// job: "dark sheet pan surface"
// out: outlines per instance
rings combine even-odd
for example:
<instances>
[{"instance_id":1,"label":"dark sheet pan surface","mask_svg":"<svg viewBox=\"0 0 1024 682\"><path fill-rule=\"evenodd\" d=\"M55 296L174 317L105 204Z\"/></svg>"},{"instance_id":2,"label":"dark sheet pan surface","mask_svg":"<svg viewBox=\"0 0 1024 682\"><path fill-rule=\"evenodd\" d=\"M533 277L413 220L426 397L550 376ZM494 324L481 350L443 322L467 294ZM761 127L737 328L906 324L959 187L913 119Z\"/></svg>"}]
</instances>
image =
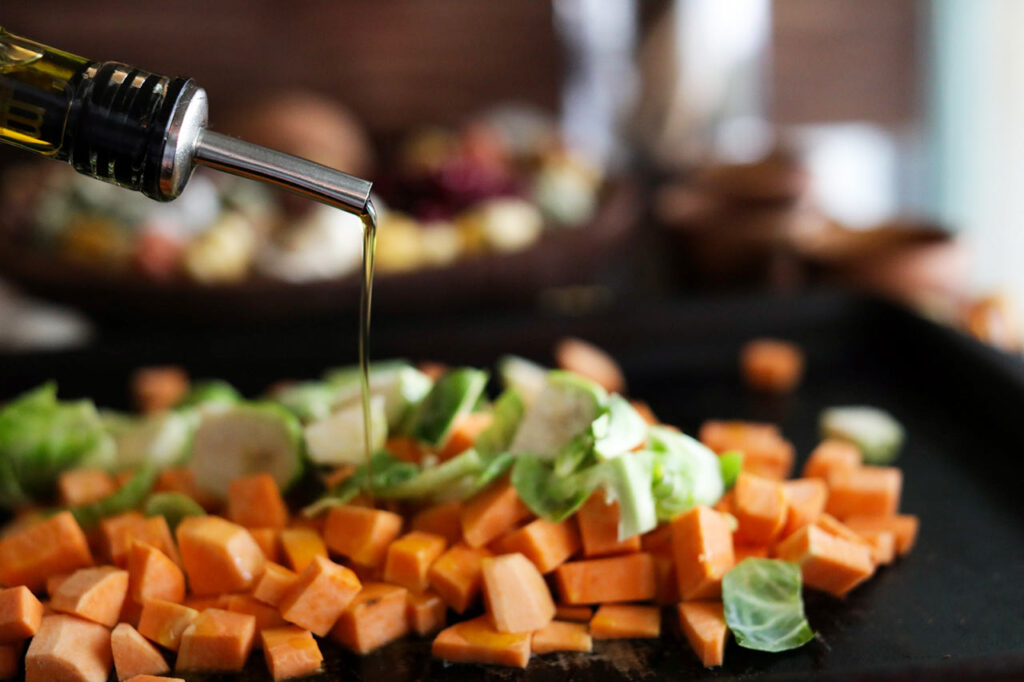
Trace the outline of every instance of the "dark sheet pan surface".
<instances>
[{"instance_id":1,"label":"dark sheet pan surface","mask_svg":"<svg viewBox=\"0 0 1024 682\"><path fill-rule=\"evenodd\" d=\"M777 655L747 651L730 642L723 670L704 671L680 635L671 610L665 612L663 637L657 641L596 642L595 654L535 657L526 672L447 665L429 659L429 641L409 639L362 658L325 643L328 671L318 679L402 682L413 680L730 679L1024 679L1024 534L1019 491L1024 399L1024 364L882 303L827 293L787 298L750 298L654 304L583 318L482 317L429 325L409 320L376 320L373 354L489 365L503 352L517 352L546 362L554 339L572 333L605 345L623 361L633 396L646 400L663 420L693 431L706 418L738 418L777 421L797 446L799 467L817 441L817 415L824 406L867 402L891 410L907 427L909 439L899 463L906 475L902 509L920 515L923 525L916 550L840 601L810 591L806 596L809 620L820 637L799 650ZM248 336L135 337L110 340L89 351L58 355L0 356L0 398L51 376L62 382L62 394L91 394L108 403L123 402L127 373L140 363L183 362L197 375L220 375L253 392L281 377L315 375L325 366L352 361L355 335L346 329L312 336L294 331ZM800 391L786 399L762 399L744 390L735 367L738 347L753 336L766 334L797 340L809 351L809 370ZM245 677L228 676L203 679L265 680L262 661L254 655Z\"/></svg>"}]
</instances>

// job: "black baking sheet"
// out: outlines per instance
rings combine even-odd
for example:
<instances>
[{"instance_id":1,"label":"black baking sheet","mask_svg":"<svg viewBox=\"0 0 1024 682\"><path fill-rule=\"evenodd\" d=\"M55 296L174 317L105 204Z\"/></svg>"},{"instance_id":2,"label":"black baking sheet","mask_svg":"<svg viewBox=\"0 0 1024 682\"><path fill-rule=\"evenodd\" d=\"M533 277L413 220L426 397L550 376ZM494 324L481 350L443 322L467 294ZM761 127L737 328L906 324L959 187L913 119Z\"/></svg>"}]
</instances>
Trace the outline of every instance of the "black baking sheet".
<instances>
[{"instance_id":1,"label":"black baking sheet","mask_svg":"<svg viewBox=\"0 0 1024 682\"><path fill-rule=\"evenodd\" d=\"M805 595L809 620L819 637L799 650L775 655L744 650L730 641L723 669L703 670L680 635L671 609L666 609L661 640L595 642L595 653L535 657L526 671L447 664L430 659L428 640L408 639L361 658L325 642L326 673L311 679L385 682L415 680L599 680L1024 679L1024 523L1022 519L1020 461L1024 448L1024 364L883 302L828 293L785 297L748 297L639 305L580 318L486 315L438 321L377 319L372 354L490 366L501 353L516 352L547 362L554 340L571 333L604 345L623 361L633 396L647 401L662 419L692 432L708 417L776 421L797 446L799 466L816 443L818 411L834 404L870 403L890 410L906 425L909 437L899 463L906 473L902 509L920 515L922 526L916 549L840 601L811 591ZM318 333L295 330L236 335L167 337L164 333L103 340L91 349L74 353L0 356L0 397L50 377L60 380L63 394L93 394L109 404L123 402L129 369L143 363L182 362L197 375L220 375L253 392L281 377L314 376L324 367L354 359L353 330L325 328ZM778 399L761 398L743 389L736 367L737 349L749 338L767 334L795 340L806 348L810 360L805 381L794 395ZM257 652L243 677L227 676L196 679L269 680Z\"/></svg>"}]
</instances>

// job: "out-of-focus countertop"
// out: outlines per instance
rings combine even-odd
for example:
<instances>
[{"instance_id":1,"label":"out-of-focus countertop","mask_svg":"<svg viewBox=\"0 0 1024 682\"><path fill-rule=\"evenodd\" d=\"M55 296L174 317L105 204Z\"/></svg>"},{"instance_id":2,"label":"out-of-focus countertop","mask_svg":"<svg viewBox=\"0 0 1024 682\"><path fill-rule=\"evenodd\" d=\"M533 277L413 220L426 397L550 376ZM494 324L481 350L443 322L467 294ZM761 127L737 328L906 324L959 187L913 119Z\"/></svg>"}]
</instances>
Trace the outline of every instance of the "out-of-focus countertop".
<instances>
[{"instance_id":1,"label":"out-of-focus countertop","mask_svg":"<svg viewBox=\"0 0 1024 682\"><path fill-rule=\"evenodd\" d=\"M73 311L23 296L0 278L0 352L8 351L62 349L83 345L91 338L92 326L81 316Z\"/></svg>"}]
</instances>

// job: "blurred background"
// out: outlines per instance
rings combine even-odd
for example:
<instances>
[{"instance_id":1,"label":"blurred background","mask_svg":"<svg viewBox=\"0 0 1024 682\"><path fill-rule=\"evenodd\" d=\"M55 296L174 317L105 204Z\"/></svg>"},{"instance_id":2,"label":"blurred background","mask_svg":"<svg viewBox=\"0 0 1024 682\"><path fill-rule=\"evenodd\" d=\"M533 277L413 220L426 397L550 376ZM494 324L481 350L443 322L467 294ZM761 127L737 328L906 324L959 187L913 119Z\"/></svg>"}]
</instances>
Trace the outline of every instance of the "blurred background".
<instances>
[{"instance_id":1,"label":"blurred background","mask_svg":"<svg viewBox=\"0 0 1024 682\"><path fill-rule=\"evenodd\" d=\"M160 73L192 75L210 94L212 127L373 179L381 214L375 319L456 319L530 310L555 320L630 302L724 295L732 292L846 289L885 295L1007 351L1020 351L1024 201L1024 49L1012 30L1024 20L1024 5L1014 0L648 0L643 1L393 0L98 2L4 0L0 25L12 33L95 59L115 59ZM179 201L161 205L5 146L0 151L0 349L68 348L149 332L355 329L360 241L358 222L339 212L281 196L250 182L198 172Z\"/></svg>"}]
</instances>

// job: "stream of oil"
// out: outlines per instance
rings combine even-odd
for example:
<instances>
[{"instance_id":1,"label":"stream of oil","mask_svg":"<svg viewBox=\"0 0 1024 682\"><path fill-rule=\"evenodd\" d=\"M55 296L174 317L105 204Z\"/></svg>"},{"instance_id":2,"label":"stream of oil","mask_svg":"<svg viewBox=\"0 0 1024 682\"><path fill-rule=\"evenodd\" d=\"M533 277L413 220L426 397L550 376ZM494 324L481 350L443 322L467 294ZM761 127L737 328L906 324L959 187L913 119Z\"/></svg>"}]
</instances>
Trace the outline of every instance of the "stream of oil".
<instances>
[{"instance_id":1,"label":"stream of oil","mask_svg":"<svg viewBox=\"0 0 1024 682\"><path fill-rule=\"evenodd\" d=\"M369 344L376 236L376 218L372 201L367 201L367 211L362 215L363 229L362 273L359 316L359 331L358 348L363 416L364 448L367 471L367 494L373 499L372 440L372 418L370 406L369 361Z\"/></svg>"}]
</instances>

